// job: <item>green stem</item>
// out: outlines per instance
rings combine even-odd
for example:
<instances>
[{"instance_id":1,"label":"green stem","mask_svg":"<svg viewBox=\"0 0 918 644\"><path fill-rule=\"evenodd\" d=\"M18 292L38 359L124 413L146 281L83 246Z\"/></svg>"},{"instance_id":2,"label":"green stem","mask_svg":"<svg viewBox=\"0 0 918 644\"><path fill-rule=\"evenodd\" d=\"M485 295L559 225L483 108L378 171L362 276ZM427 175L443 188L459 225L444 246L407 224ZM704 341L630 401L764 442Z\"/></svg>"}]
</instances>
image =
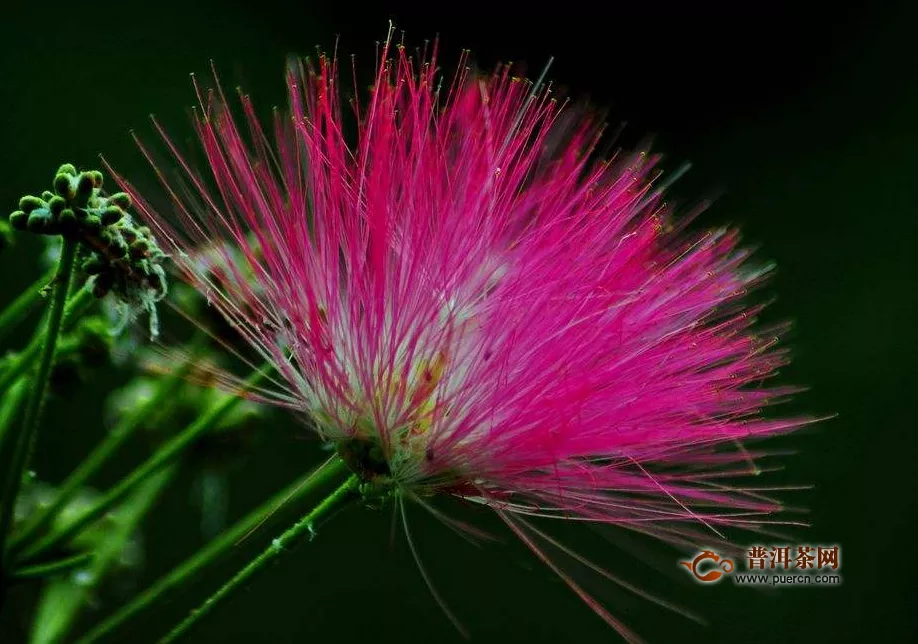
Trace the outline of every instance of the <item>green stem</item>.
<instances>
[{"instance_id":1,"label":"green stem","mask_svg":"<svg viewBox=\"0 0 918 644\"><path fill-rule=\"evenodd\" d=\"M53 501L41 509L13 538L10 543L10 549L15 554L41 530L46 527L79 489L102 467L139 425L143 420L161 409L177 392L185 382L184 378L193 365L193 361L189 360L159 383L155 393L146 403L135 408L132 413L125 415L117 425L79 466L70 475L60 486Z\"/></svg>"},{"instance_id":2,"label":"green stem","mask_svg":"<svg viewBox=\"0 0 918 644\"><path fill-rule=\"evenodd\" d=\"M314 536L315 526L333 512L343 506L347 501L359 498L356 493L359 483L359 478L352 474L349 478L290 528L272 542L270 546L248 564L174 628L159 643L166 644L186 634L197 622L205 616L221 601L229 596L257 573L307 536Z\"/></svg>"},{"instance_id":3,"label":"green stem","mask_svg":"<svg viewBox=\"0 0 918 644\"><path fill-rule=\"evenodd\" d=\"M4 394L11 385L23 374L34 365L42 350L45 335L43 333L34 338L27 347L20 352L0 375L0 395ZM74 323L95 299L90 292L81 288L67 303L64 313L63 330L70 330Z\"/></svg>"},{"instance_id":4,"label":"green stem","mask_svg":"<svg viewBox=\"0 0 918 644\"><path fill-rule=\"evenodd\" d=\"M0 341L27 315L32 307L42 296L42 291L53 279L56 269L52 269L20 294L18 298L15 300L0 313Z\"/></svg>"},{"instance_id":5,"label":"green stem","mask_svg":"<svg viewBox=\"0 0 918 644\"><path fill-rule=\"evenodd\" d=\"M8 395L4 396L0 402L0 454L5 453L5 447L6 439L9 434L9 429L15 421L21 404L28 390L27 386L27 382L24 378L20 378L11 388Z\"/></svg>"},{"instance_id":6,"label":"green stem","mask_svg":"<svg viewBox=\"0 0 918 644\"><path fill-rule=\"evenodd\" d=\"M184 430L162 445L149 459L139 466L103 495L100 499L67 525L60 528L24 548L18 558L19 561L28 561L40 556L66 541L117 503L151 475L167 464L171 462L194 443L200 436L213 428L243 399L243 392L255 387L266 375L263 369L252 374L243 385L243 391L237 396L226 397L201 416Z\"/></svg>"},{"instance_id":7,"label":"green stem","mask_svg":"<svg viewBox=\"0 0 918 644\"><path fill-rule=\"evenodd\" d=\"M336 458L325 465L294 482L240 520L199 551L156 582L78 640L76 644L89 644L104 638L128 620L150 607L173 589L191 580L217 559L226 554L243 538L262 524L284 504L300 499L326 483L334 477L346 471L346 467L340 459Z\"/></svg>"},{"instance_id":8,"label":"green stem","mask_svg":"<svg viewBox=\"0 0 918 644\"><path fill-rule=\"evenodd\" d=\"M31 395L26 404L22 429L17 439L4 483L3 492L0 496L0 553L6 558L6 542L11 526L14 506L21 486L23 471L28 461L39 426L49 379L54 363L58 341L65 313L65 306L72 276L77 242L64 237L58 269L53 281L54 288L36 376L32 383Z\"/></svg>"},{"instance_id":9,"label":"green stem","mask_svg":"<svg viewBox=\"0 0 918 644\"><path fill-rule=\"evenodd\" d=\"M53 561L24 567L15 570L12 576L16 580L47 577L81 567L90 562L95 556L93 552L86 552Z\"/></svg>"}]
</instances>

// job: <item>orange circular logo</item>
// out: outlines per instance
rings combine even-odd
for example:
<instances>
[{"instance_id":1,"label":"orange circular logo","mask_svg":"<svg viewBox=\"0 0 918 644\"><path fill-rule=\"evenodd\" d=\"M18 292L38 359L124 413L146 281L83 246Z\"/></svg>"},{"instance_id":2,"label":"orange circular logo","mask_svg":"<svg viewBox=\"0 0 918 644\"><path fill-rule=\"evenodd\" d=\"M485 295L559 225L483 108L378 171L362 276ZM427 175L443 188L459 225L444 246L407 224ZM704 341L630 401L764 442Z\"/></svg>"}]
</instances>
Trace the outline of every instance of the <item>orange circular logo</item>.
<instances>
[{"instance_id":1,"label":"orange circular logo","mask_svg":"<svg viewBox=\"0 0 918 644\"><path fill-rule=\"evenodd\" d=\"M714 582L720 579L725 573L728 574L734 570L734 563L731 559L723 558L708 549L699 554L691 561L683 561L679 563L687 568L695 577L698 581L705 582ZM711 566L703 563L707 561L712 561L715 565Z\"/></svg>"}]
</instances>

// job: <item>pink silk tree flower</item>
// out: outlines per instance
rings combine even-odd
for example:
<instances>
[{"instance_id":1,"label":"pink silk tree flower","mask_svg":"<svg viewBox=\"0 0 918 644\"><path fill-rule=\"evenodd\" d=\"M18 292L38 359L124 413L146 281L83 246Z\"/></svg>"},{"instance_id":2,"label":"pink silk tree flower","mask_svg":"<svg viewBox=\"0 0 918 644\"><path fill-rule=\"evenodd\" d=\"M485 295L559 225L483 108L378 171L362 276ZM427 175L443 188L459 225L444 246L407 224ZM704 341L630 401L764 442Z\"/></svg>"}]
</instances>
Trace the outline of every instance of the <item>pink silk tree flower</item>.
<instances>
[{"instance_id":1,"label":"pink silk tree flower","mask_svg":"<svg viewBox=\"0 0 918 644\"><path fill-rule=\"evenodd\" d=\"M656 158L643 151L595 160L601 123L553 99L550 87L516 78L503 66L490 76L475 75L463 60L453 81L443 84L436 72L436 47L415 57L387 41L367 102L352 101L358 127L354 143L346 133L336 59L324 57L291 68L288 77L291 114L276 113L272 135L262 130L248 96L241 97L246 127L238 126L221 91L199 94L196 130L207 161L204 171L195 170L157 124L184 177L173 183L159 168L176 216L163 217L121 177L119 181L184 275L276 370L277 391L260 391L261 399L301 411L372 491L395 491L432 509L424 499L435 493L461 497L491 507L549 566L561 573L536 543L547 536L533 526L530 516L578 520L629 528L687 545L732 527L755 528L768 523L780 503L726 483L755 469L746 442L789 432L807 420L764 418L761 410L793 390L765 384L786 358L773 329L757 329L758 305L745 304L747 291L759 285L768 270L750 267L734 230L693 233L662 204ZM632 633L566 577L579 595L627 638Z\"/></svg>"}]
</instances>

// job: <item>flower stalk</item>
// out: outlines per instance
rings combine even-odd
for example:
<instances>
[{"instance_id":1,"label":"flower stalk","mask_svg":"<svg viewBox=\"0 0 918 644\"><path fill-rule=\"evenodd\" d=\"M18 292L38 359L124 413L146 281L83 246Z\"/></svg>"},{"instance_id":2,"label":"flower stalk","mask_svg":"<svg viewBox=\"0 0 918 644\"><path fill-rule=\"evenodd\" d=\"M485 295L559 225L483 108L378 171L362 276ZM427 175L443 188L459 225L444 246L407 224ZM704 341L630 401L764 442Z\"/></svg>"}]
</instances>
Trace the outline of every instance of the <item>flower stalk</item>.
<instances>
[{"instance_id":1,"label":"flower stalk","mask_svg":"<svg viewBox=\"0 0 918 644\"><path fill-rule=\"evenodd\" d=\"M208 566L224 556L248 534L259 527L284 504L297 501L347 470L339 458L335 458L318 469L295 481L230 527L200 550L118 610L79 639L76 644L90 644L104 639L126 622L155 604L174 589L190 581Z\"/></svg>"},{"instance_id":2,"label":"flower stalk","mask_svg":"<svg viewBox=\"0 0 918 644\"><path fill-rule=\"evenodd\" d=\"M4 453L6 441L10 434L10 429L13 425L18 417L19 408L28 391L27 382L24 378L20 378L10 389L8 395L4 395L0 404L0 454Z\"/></svg>"},{"instance_id":3,"label":"flower stalk","mask_svg":"<svg viewBox=\"0 0 918 644\"><path fill-rule=\"evenodd\" d=\"M78 244L73 240L65 237L56 274L53 281L53 291L46 329L41 346L38 369L33 384L31 394L27 402L21 432L17 438L0 497L0 551L6 559L6 546L12 520L13 510L21 485L23 472L29 457L40 423L49 377L53 368L60 334L65 316L65 308Z\"/></svg>"},{"instance_id":4,"label":"flower stalk","mask_svg":"<svg viewBox=\"0 0 918 644\"><path fill-rule=\"evenodd\" d=\"M213 610L217 604L231 595L256 574L308 536L314 536L316 525L327 518L334 512L343 507L350 501L359 499L358 491L360 479L353 473L349 478L286 531L272 541L271 545L249 563L160 640L160 644L172 642L187 634L199 621Z\"/></svg>"}]
</instances>

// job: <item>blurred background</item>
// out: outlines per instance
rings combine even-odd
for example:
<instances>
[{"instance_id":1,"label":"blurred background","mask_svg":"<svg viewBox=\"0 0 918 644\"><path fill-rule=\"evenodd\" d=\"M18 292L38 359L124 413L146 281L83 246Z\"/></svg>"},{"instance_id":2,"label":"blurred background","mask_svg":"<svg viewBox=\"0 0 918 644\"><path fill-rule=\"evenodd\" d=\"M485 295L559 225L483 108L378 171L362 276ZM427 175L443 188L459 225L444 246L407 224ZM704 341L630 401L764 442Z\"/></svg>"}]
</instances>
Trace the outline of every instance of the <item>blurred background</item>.
<instances>
[{"instance_id":1,"label":"blurred background","mask_svg":"<svg viewBox=\"0 0 918 644\"><path fill-rule=\"evenodd\" d=\"M569 95L606 109L610 123L628 122L624 143L652 135L669 168L690 160L694 167L672 190L677 203L716 198L698 225L738 224L761 260L777 262L778 272L761 297L776 297L765 317L792 321L793 362L782 378L811 388L781 411L839 416L772 445L793 452L767 483L812 485L810 490L785 493L813 527L793 530L797 543L838 543L842 552L842 586L761 591L724 584L697 586L677 564L679 553L620 534L562 527L558 533L598 564L707 618L703 627L576 569L572 574L631 627L650 642L918 642L912 537L915 525L915 331L918 224L918 50L913 46L918 13L905 2L802 8L800 3L741 9L741 3L654 2L466 3L225 2L216 0L128 2L20 3L2 10L0 65L0 204L11 212L21 194L45 189L60 162L93 168L100 153L143 188L154 183L128 132L154 139L146 115L153 112L180 141L191 136L188 111L195 101L188 73L208 74L211 59L227 89L240 85L263 111L285 103L284 57L337 47L343 59L356 54L361 89L371 81L376 46L392 18L412 45L439 34L445 69L468 47L481 68L522 60L533 75L554 55L550 78ZM427 591L402 536L390 541L390 511L344 513L204 621L190 642L463 642ZM476 549L418 510L411 515L415 543L442 596L478 643L618 641L614 633L492 518L465 508L449 508L500 536L500 542ZM100 591L75 634L200 547L212 534L200 508L208 484L231 522L317 463L324 454L296 421L276 413L254 428L208 483L193 459L142 525L143 564L127 582ZM33 468L44 481L59 482L106 430L105 397L127 380L119 370L101 370L85 385L51 400ZM117 635L116 641L152 642L265 544L304 508L292 507L236 548L231 558ZM6 303L39 276L39 244L22 234L1 256L0 302ZM0 618L0 642L25 642L34 593L18 592ZM111 484L143 458L145 445L137 441L102 473L95 485Z\"/></svg>"}]
</instances>

